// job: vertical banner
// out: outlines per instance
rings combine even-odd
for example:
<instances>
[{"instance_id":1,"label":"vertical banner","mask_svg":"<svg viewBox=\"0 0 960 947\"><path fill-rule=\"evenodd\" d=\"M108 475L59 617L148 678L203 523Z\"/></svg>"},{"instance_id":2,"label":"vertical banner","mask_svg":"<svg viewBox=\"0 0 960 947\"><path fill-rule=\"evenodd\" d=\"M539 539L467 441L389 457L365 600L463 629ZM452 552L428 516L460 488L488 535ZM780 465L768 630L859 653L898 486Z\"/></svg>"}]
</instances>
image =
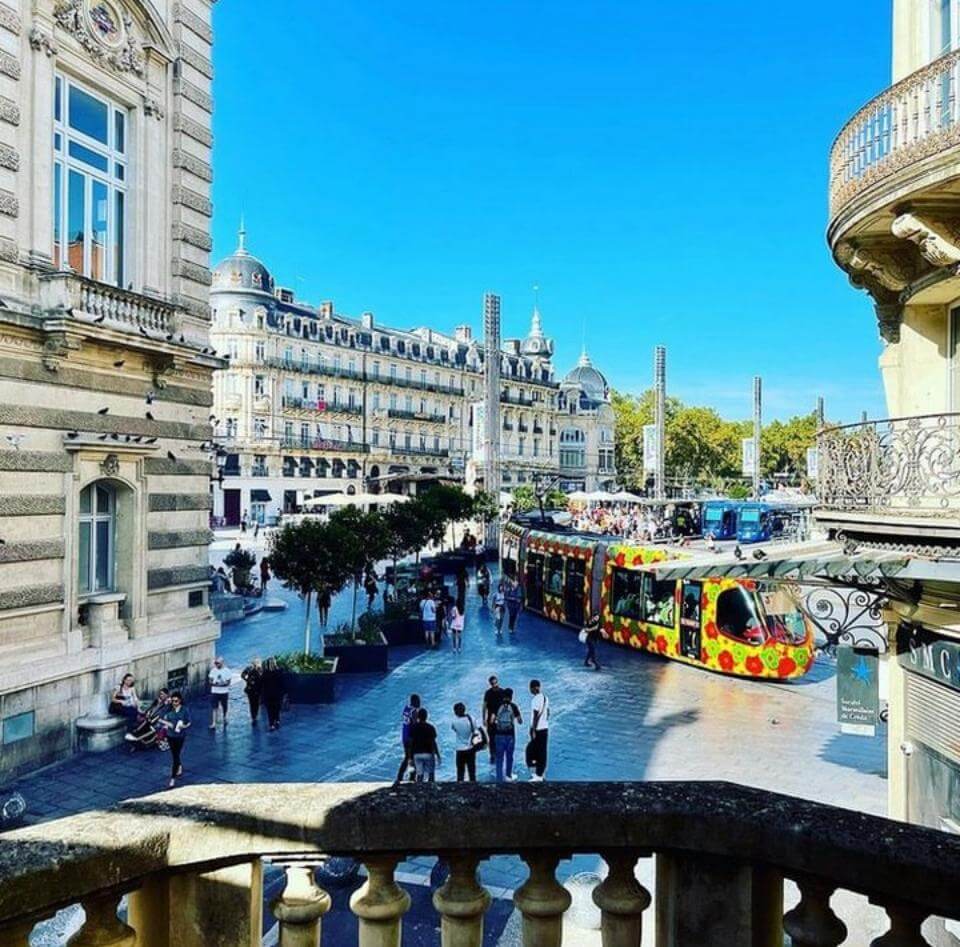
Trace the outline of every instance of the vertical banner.
<instances>
[{"instance_id":1,"label":"vertical banner","mask_svg":"<svg viewBox=\"0 0 960 947\"><path fill-rule=\"evenodd\" d=\"M817 479L819 470L819 453L816 447L807 448L806 455L806 463L807 475L809 479Z\"/></svg>"},{"instance_id":2,"label":"vertical banner","mask_svg":"<svg viewBox=\"0 0 960 947\"><path fill-rule=\"evenodd\" d=\"M742 438L742 474L746 477L752 477L755 472L756 462L755 441L753 437Z\"/></svg>"},{"instance_id":3,"label":"vertical banner","mask_svg":"<svg viewBox=\"0 0 960 947\"><path fill-rule=\"evenodd\" d=\"M658 429L656 424L649 424L643 426L643 468L645 473L654 472L657 468L659 452L658 451Z\"/></svg>"},{"instance_id":4,"label":"vertical banner","mask_svg":"<svg viewBox=\"0 0 960 947\"><path fill-rule=\"evenodd\" d=\"M837 712L841 733L874 737L879 716L879 657L878 652L841 645L837 650Z\"/></svg>"}]
</instances>

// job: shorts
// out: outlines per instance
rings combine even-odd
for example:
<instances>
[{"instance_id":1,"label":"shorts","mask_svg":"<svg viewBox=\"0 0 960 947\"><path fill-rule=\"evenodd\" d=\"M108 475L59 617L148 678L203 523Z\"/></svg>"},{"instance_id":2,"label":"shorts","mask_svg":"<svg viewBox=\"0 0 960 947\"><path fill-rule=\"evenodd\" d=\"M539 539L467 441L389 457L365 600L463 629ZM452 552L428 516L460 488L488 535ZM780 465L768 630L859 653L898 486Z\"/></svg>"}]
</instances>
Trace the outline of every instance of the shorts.
<instances>
[{"instance_id":1,"label":"shorts","mask_svg":"<svg viewBox=\"0 0 960 947\"><path fill-rule=\"evenodd\" d=\"M223 712L227 713L228 699L229 695L226 693L214 693L210 695L210 703L211 709L215 711L218 706L222 708Z\"/></svg>"},{"instance_id":2,"label":"shorts","mask_svg":"<svg viewBox=\"0 0 960 947\"><path fill-rule=\"evenodd\" d=\"M436 621L431 621L423 620L423 627L425 634L434 634L436 631L437 625Z\"/></svg>"}]
</instances>

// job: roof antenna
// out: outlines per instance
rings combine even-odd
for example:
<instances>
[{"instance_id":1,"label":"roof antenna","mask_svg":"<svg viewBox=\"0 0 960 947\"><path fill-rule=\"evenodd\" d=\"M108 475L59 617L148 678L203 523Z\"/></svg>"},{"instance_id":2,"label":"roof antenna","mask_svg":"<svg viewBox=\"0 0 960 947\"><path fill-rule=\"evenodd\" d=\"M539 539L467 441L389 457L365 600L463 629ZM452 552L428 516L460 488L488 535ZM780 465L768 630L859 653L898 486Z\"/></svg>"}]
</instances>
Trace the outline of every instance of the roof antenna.
<instances>
[{"instance_id":1,"label":"roof antenna","mask_svg":"<svg viewBox=\"0 0 960 947\"><path fill-rule=\"evenodd\" d=\"M238 234L238 245L237 254L244 254L247 252L245 246L246 233L244 217L243 213L241 213L240 220L240 224Z\"/></svg>"}]
</instances>

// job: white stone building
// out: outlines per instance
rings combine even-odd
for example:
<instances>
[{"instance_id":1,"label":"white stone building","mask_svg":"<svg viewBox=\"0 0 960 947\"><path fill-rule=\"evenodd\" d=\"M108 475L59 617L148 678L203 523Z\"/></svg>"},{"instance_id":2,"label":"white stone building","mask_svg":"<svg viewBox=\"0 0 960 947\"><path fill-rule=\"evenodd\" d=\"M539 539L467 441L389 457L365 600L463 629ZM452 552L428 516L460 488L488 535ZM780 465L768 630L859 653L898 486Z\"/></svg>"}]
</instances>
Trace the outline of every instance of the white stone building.
<instances>
[{"instance_id":1,"label":"white stone building","mask_svg":"<svg viewBox=\"0 0 960 947\"><path fill-rule=\"evenodd\" d=\"M210 0L0 0L0 539L0 776L68 754L77 744L76 718L98 713L123 672L132 671L144 696L164 684L190 685L201 676L220 630L207 603L210 461L200 444L210 438L211 375L219 361L209 353L209 269L212 37Z\"/></svg>"}]
</instances>

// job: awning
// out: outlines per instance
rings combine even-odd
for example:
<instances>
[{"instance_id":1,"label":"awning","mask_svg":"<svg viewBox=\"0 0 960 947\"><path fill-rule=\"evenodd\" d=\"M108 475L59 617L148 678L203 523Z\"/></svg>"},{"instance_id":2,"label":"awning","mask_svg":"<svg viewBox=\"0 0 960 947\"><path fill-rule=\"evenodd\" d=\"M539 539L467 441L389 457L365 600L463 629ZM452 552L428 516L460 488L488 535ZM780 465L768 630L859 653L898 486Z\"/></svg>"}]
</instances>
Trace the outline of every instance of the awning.
<instances>
[{"instance_id":1,"label":"awning","mask_svg":"<svg viewBox=\"0 0 960 947\"><path fill-rule=\"evenodd\" d=\"M896 576L909 566L910 559L902 553L868 548L846 551L841 544L832 542L812 542L808 543L742 547L743 559L737 559L731 551L711 553L698 549L684 558L663 561L644 567L658 578L668 580L725 577L733 578L742 577L794 580L822 577L838 580L848 577L857 581Z\"/></svg>"},{"instance_id":2,"label":"awning","mask_svg":"<svg viewBox=\"0 0 960 947\"><path fill-rule=\"evenodd\" d=\"M250 502L271 502L271 497L269 491L262 489L252 489L250 495Z\"/></svg>"}]
</instances>

